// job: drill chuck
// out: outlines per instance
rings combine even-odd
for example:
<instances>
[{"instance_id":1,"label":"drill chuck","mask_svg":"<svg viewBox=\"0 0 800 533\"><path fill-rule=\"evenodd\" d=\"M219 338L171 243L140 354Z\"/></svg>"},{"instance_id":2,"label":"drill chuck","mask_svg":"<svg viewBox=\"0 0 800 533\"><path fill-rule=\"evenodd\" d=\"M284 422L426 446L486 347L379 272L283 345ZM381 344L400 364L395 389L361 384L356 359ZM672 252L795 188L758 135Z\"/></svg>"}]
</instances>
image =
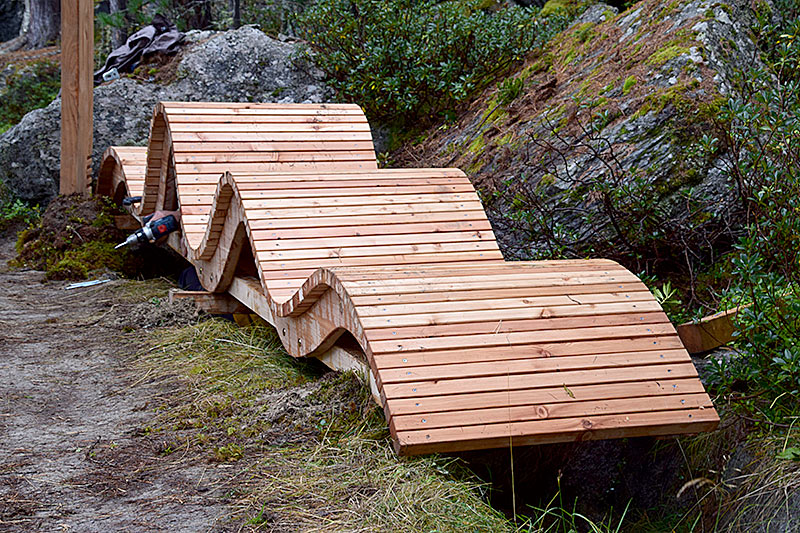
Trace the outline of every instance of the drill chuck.
<instances>
[{"instance_id":1,"label":"drill chuck","mask_svg":"<svg viewBox=\"0 0 800 533\"><path fill-rule=\"evenodd\" d=\"M147 242L151 243L179 228L178 223L173 215L168 215L157 220L151 220L145 224L142 228L129 235L126 240L115 247L117 249L128 245L132 245L137 243L142 244Z\"/></svg>"}]
</instances>

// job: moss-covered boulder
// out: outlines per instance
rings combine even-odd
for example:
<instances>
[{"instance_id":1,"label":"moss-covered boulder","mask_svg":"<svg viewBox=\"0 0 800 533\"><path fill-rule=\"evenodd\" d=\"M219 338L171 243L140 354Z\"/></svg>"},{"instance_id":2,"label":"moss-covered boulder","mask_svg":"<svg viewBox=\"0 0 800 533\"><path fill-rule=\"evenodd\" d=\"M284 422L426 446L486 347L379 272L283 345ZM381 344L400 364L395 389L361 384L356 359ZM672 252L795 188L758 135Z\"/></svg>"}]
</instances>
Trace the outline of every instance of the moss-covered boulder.
<instances>
[{"instance_id":1,"label":"moss-covered boulder","mask_svg":"<svg viewBox=\"0 0 800 533\"><path fill-rule=\"evenodd\" d=\"M723 146L700 148L704 133L710 133L719 119L718 106L735 88L735 69L760 58L748 33L754 14L749 1L737 0L727 3L696 0L643 0L621 13L606 4L594 4L543 50L532 53L524 66L509 79L488 90L452 124L429 131L422 140L393 154L399 164L460 167L467 172L483 196L506 257L526 259L550 255L601 255L634 258L646 256L646 261L672 261L679 249L703 247L702 241L716 236L714 224L723 224L737 196L719 169ZM700 228L696 242L684 242L691 228ZM613 209L625 211L622 218L615 220Z\"/></svg>"}]
</instances>

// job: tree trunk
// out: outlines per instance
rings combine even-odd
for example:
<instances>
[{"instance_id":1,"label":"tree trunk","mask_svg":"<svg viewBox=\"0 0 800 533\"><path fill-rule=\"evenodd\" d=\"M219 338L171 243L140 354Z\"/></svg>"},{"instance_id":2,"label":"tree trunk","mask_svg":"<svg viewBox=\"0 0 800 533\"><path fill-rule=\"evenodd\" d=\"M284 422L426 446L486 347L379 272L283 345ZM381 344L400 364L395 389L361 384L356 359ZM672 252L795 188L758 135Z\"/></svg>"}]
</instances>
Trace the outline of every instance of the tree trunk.
<instances>
[{"instance_id":1,"label":"tree trunk","mask_svg":"<svg viewBox=\"0 0 800 533\"><path fill-rule=\"evenodd\" d=\"M186 23L188 29L208 29L211 25L212 20L210 0L173 0L173 5L177 12L182 15Z\"/></svg>"},{"instance_id":2,"label":"tree trunk","mask_svg":"<svg viewBox=\"0 0 800 533\"><path fill-rule=\"evenodd\" d=\"M234 29L238 29L241 25L240 0L231 0L232 13L233 17L233 25Z\"/></svg>"},{"instance_id":3,"label":"tree trunk","mask_svg":"<svg viewBox=\"0 0 800 533\"><path fill-rule=\"evenodd\" d=\"M109 12L113 16L120 12L122 25L118 27L114 27L111 32L111 48L115 49L125 44L128 36L129 26L126 13L127 7L127 0L109 0Z\"/></svg>"},{"instance_id":4,"label":"tree trunk","mask_svg":"<svg viewBox=\"0 0 800 533\"><path fill-rule=\"evenodd\" d=\"M61 18L60 17L60 0L30 0L30 22L28 34L28 45L32 48L41 48L53 43L58 37L60 33Z\"/></svg>"}]
</instances>

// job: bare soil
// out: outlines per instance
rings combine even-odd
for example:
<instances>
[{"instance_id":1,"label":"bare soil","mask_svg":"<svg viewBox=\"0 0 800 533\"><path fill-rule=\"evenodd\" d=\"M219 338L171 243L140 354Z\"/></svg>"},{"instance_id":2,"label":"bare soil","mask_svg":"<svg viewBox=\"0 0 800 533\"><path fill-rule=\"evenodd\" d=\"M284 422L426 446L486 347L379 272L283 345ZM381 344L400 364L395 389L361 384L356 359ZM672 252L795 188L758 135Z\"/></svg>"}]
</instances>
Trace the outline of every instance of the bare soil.
<instances>
[{"instance_id":1,"label":"bare soil","mask_svg":"<svg viewBox=\"0 0 800 533\"><path fill-rule=\"evenodd\" d=\"M147 435L146 426L157 398L170 394L170 389L180 385L162 381L148 382L125 365L131 361L144 330L124 334L118 323L135 304L119 302L119 281L88 288L65 291L66 282L46 281L42 271L13 271L5 265L13 255L13 238L8 234L0 237L0 531L225 531L233 527L226 517L224 467L203 462L191 454L164 454L157 436Z\"/></svg>"}]
</instances>

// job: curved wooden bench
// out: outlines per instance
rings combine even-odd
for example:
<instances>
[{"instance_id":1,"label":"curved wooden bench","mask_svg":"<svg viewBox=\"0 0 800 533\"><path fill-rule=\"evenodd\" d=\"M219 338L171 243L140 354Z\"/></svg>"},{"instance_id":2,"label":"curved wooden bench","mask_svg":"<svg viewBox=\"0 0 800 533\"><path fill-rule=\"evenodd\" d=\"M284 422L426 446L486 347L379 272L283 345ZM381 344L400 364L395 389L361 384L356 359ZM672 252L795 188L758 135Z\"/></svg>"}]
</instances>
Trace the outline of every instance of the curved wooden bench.
<instances>
[{"instance_id":1,"label":"curved wooden bench","mask_svg":"<svg viewBox=\"0 0 800 533\"><path fill-rule=\"evenodd\" d=\"M274 325L292 356L324 356L348 333L357 342L380 395L395 445L401 455L587 439L700 432L715 427L719 419L674 328L645 286L631 272L608 260L525 262L504 262L473 186L461 171L454 169L377 170L365 118L355 106L285 106L250 104L161 104L154 116L141 211L180 206L184 233L172 242L195 266L207 290L230 293ZM237 170L218 174L226 164ZM258 119L252 128L245 117Z\"/></svg>"}]
</instances>

